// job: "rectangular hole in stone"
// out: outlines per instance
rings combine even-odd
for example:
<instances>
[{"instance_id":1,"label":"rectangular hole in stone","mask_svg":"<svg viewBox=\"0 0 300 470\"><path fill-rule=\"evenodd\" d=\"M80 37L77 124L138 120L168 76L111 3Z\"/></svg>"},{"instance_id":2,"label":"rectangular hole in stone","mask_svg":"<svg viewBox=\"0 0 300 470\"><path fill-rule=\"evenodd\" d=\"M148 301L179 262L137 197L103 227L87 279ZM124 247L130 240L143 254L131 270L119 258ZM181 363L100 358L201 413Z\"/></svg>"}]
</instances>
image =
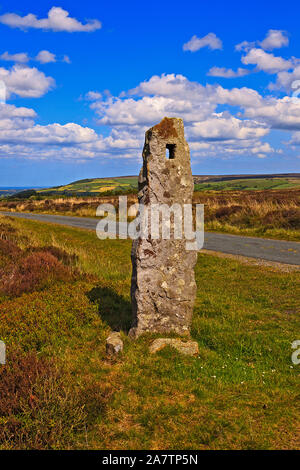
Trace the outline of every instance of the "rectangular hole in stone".
<instances>
[{"instance_id":1,"label":"rectangular hole in stone","mask_svg":"<svg viewBox=\"0 0 300 470\"><path fill-rule=\"evenodd\" d=\"M173 159L175 158L175 154L176 144L167 144L166 147L166 157L169 159Z\"/></svg>"}]
</instances>

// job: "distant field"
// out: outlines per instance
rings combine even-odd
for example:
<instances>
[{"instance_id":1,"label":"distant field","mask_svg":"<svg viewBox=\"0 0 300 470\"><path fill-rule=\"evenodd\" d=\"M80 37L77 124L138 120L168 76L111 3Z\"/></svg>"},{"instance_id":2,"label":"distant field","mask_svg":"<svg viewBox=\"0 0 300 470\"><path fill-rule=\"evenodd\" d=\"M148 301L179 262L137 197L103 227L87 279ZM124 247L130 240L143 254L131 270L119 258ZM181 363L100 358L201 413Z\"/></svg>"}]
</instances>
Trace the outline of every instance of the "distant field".
<instances>
[{"instance_id":1,"label":"distant field","mask_svg":"<svg viewBox=\"0 0 300 470\"><path fill-rule=\"evenodd\" d=\"M280 175L265 177L258 176L257 178L249 177L243 177L239 178L232 176L194 176L195 186L195 191L230 191L282 189L289 189L296 188L300 189L300 175L286 176ZM87 179L78 181L62 186L44 189L38 191L39 195L56 196L93 196L110 195L122 193L136 193L138 186L138 176L129 176L127 177L120 177Z\"/></svg>"},{"instance_id":2,"label":"distant field","mask_svg":"<svg viewBox=\"0 0 300 470\"><path fill-rule=\"evenodd\" d=\"M103 178L88 179L76 181L67 185L58 187L39 190L38 193L42 195L69 195L88 196L118 193L123 192L136 192L138 183L138 179L137 176L113 178L101 179Z\"/></svg>"},{"instance_id":3,"label":"distant field","mask_svg":"<svg viewBox=\"0 0 300 470\"><path fill-rule=\"evenodd\" d=\"M211 190L216 191L232 191L255 190L265 190L290 189L295 188L300 189L300 178L268 178L250 179L242 178L235 180L221 181L197 183L195 185L195 191L207 191Z\"/></svg>"},{"instance_id":4,"label":"distant field","mask_svg":"<svg viewBox=\"0 0 300 470\"><path fill-rule=\"evenodd\" d=\"M294 173L295 174L253 175L194 175L195 191L244 191L267 190L300 189L300 174ZM136 194L138 187L138 176L125 176L121 177L82 179L65 185L47 188L36 188L36 195L40 197L86 197L109 196L123 194ZM28 188L0 188L0 198L7 196L17 197L17 193ZM20 199L28 196L20 194Z\"/></svg>"}]
</instances>

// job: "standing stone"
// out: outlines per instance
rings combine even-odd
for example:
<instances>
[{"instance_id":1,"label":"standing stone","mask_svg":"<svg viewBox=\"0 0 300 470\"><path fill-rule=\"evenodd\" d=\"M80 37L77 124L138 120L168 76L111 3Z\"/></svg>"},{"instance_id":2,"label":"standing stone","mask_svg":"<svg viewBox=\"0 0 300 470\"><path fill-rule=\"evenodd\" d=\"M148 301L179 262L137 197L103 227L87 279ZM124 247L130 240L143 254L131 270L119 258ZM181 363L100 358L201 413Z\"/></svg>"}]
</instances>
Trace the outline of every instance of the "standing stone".
<instances>
[{"instance_id":1,"label":"standing stone","mask_svg":"<svg viewBox=\"0 0 300 470\"><path fill-rule=\"evenodd\" d=\"M131 291L134 321L130 335L136 337L146 332L175 332L181 335L188 334L191 321L196 291L194 268L197 258L197 251L187 251L185 239L174 239L174 234L171 229L171 239L167 240L160 239L153 239L150 235L147 239L139 238L133 242L131 258L133 267ZM184 137L184 127L182 119L166 117L157 125L146 131L143 155L143 166L139 176L139 203L149 208L154 204L166 204L170 206L176 203L183 208L183 204L192 204L192 199L194 187L190 163L189 147Z\"/></svg>"}]
</instances>

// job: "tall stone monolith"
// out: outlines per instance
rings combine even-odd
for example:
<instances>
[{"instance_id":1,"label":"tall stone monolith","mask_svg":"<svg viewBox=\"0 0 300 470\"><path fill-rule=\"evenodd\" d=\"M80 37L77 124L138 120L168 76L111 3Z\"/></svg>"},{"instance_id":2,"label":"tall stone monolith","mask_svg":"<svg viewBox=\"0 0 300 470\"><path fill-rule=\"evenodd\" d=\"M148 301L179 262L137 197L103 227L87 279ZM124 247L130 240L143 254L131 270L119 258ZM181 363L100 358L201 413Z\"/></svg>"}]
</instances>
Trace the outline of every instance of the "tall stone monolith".
<instances>
[{"instance_id":1,"label":"tall stone monolith","mask_svg":"<svg viewBox=\"0 0 300 470\"><path fill-rule=\"evenodd\" d=\"M130 335L136 337L146 332L175 332L181 335L187 335L189 331L196 292L194 269L197 257L197 251L187 251L185 239L175 239L173 228L175 217L171 221L171 238L167 239L147 237L134 240L132 248L132 263L133 267L131 291L134 321ZM170 206L177 204L182 208L187 204L192 204L192 198L194 185L191 170L189 148L184 136L184 129L183 120L176 118L164 118L161 123L153 127L146 132L143 153L143 166L139 176L139 203L150 209L152 205L163 204Z\"/></svg>"}]
</instances>

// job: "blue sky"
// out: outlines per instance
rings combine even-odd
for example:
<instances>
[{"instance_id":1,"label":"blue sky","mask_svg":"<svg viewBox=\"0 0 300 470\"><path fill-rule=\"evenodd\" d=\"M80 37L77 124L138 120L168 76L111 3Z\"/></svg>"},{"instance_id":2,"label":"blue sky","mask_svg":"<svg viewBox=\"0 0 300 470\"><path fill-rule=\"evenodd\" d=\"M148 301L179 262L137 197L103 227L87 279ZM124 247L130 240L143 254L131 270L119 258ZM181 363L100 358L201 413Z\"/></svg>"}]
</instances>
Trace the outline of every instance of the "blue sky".
<instances>
[{"instance_id":1,"label":"blue sky","mask_svg":"<svg viewBox=\"0 0 300 470\"><path fill-rule=\"evenodd\" d=\"M165 116L175 116L184 118L187 139L190 145L193 174L300 172L300 102L296 96L300 85L300 53L299 2L287 2L279 8L274 2L174 1L82 2L57 0L59 2L2 1L0 5L0 31L2 39L0 53L0 80L6 89L6 100L0 104L0 186L46 186L62 184L80 178L137 174L141 165L141 154L145 130L158 122Z\"/></svg>"}]
</instances>

